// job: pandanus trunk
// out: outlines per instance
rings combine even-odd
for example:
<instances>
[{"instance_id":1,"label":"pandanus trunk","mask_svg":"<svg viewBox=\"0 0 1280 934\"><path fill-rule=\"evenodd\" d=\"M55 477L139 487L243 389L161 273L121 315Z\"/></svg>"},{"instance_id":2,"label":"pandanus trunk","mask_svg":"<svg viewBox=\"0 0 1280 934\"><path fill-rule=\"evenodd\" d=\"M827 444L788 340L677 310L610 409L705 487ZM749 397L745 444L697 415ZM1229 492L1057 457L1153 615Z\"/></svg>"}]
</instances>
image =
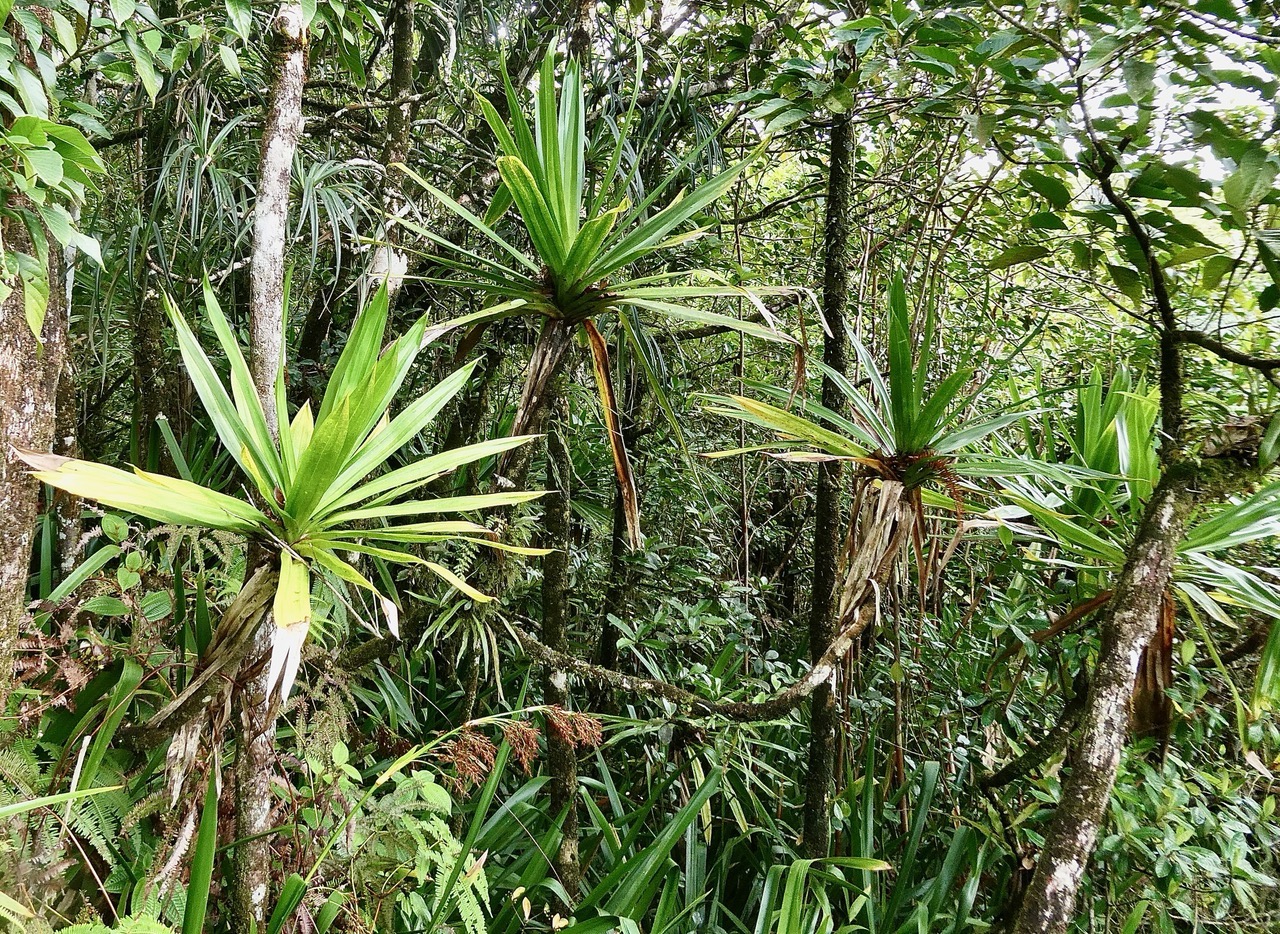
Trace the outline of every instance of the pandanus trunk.
<instances>
[{"instance_id":1,"label":"pandanus trunk","mask_svg":"<svg viewBox=\"0 0 1280 934\"><path fill-rule=\"evenodd\" d=\"M912 533L916 512L910 497L899 482L886 479L851 521L843 550L845 569L838 593L834 594L834 623L830 639L817 658L826 657L832 646L843 646L843 655L879 616L883 590ZM832 778L833 742L829 732L825 746L816 748L811 740L806 796L804 849L807 854L825 853L829 842L829 791ZM836 718L834 687L838 680L839 666L833 664L814 694L824 690L828 708L822 712L833 734Z\"/></svg>"},{"instance_id":2,"label":"pandanus trunk","mask_svg":"<svg viewBox=\"0 0 1280 934\"><path fill-rule=\"evenodd\" d=\"M883 591L915 528L916 509L909 494L898 481L886 480L880 483L879 490L855 512L843 550L845 570L836 599L835 624L826 654L832 646L842 646L843 655L880 616ZM834 757L833 738L837 715L834 689L839 680L840 667L834 664L818 690L826 689L830 707L826 715L832 731L825 747L815 750L811 742L806 792L805 831L813 829L821 842L824 856L829 842L829 799ZM820 852L807 835L804 840L806 853ZM819 813L815 804L819 799L822 809Z\"/></svg>"},{"instance_id":3,"label":"pandanus trunk","mask_svg":"<svg viewBox=\"0 0 1280 934\"><path fill-rule=\"evenodd\" d=\"M1025 893L1014 926L1015 934L1065 934L1075 913L1079 888L1105 816L1130 724L1130 701L1141 656L1157 631L1164 611L1164 596L1172 577L1177 551L1192 502L1192 472L1186 465L1176 464L1167 468L1147 507L1101 622L1102 641L1083 718L1083 734L1070 756L1070 773L1063 785L1061 801L1050 824L1032 881Z\"/></svg>"},{"instance_id":4,"label":"pandanus trunk","mask_svg":"<svg viewBox=\"0 0 1280 934\"><path fill-rule=\"evenodd\" d=\"M532 351L519 405L511 431L512 435L540 432L554 395L554 378L558 374L566 352L570 345L573 326L564 320L547 318ZM521 488L532 457L531 445L523 445L504 455L497 470L512 488Z\"/></svg>"},{"instance_id":5,"label":"pandanus trunk","mask_svg":"<svg viewBox=\"0 0 1280 934\"><path fill-rule=\"evenodd\" d=\"M543 611L543 637L546 644L557 651L568 652L571 528L570 504L572 467L567 443L568 417L562 376L553 381L553 422L547 435L547 468L544 525L547 547L555 549L543 559L542 607ZM554 859L555 870L571 901L577 898L581 876L579 864L579 826L577 810L577 758L573 742L553 729L547 730L548 768L551 776L550 791L552 816L564 815L561 830L561 841ZM566 671L552 669L547 671L544 693L547 704L565 707L569 702L568 677Z\"/></svg>"},{"instance_id":6,"label":"pandanus trunk","mask_svg":"<svg viewBox=\"0 0 1280 934\"><path fill-rule=\"evenodd\" d=\"M274 386L284 352L284 266L292 163L303 125L301 103L304 80L306 33L300 4L282 2L273 21L273 84L263 132L254 217L254 240L250 276L251 367L254 383L273 435L287 412L276 412ZM264 929L271 872L270 828L272 779L274 772L275 686L268 681L268 663L277 630L269 613L254 636L236 700L236 766L235 801L237 845L231 891L231 925L237 932ZM253 569L272 560L269 555L250 556Z\"/></svg>"},{"instance_id":7,"label":"pandanus trunk","mask_svg":"<svg viewBox=\"0 0 1280 934\"><path fill-rule=\"evenodd\" d=\"M851 122L847 113L833 119L825 221L823 314L827 326L823 346L823 363L842 374L847 368L847 345L844 328L848 302L851 178ZM810 662L816 662L828 648L836 634L836 606L837 568L840 551L840 461L819 464L813 552L814 569L809 627ZM810 702L810 737L803 832L805 855L815 858L826 857L830 837L829 797L834 765L835 704L831 686L825 683L816 690ZM832 411L841 411L843 395L830 377L823 379L822 404Z\"/></svg>"}]
</instances>

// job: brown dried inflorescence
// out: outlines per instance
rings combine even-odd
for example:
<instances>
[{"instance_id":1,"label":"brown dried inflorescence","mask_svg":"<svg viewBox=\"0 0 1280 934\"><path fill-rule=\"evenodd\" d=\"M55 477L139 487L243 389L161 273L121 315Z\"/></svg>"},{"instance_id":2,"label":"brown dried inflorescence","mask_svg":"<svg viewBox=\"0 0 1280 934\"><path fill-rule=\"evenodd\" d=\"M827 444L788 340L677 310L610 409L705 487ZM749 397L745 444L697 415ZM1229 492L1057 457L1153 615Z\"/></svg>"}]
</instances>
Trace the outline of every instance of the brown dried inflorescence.
<instances>
[{"instance_id":1,"label":"brown dried inflorescence","mask_svg":"<svg viewBox=\"0 0 1280 934\"><path fill-rule=\"evenodd\" d=\"M588 746L593 747L599 745L603 737L600 720L590 715L567 710L558 706L551 706L544 709L548 727L560 738L576 747Z\"/></svg>"},{"instance_id":2,"label":"brown dried inflorescence","mask_svg":"<svg viewBox=\"0 0 1280 934\"><path fill-rule=\"evenodd\" d=\"M455 792L461 792L472 786L481 784L490 773L498 750L490 739L469 726L463 728L454 739L442 744L437 754L444 761L452 766L454 774L452 782Z\"/></svg>"},{"instance_id":3,"label":"brown dried inflorescence","mask_svg":"<svg viewBox=\"0 0 1280 934\"><path fill-rule=\"evenodd\" d=\"M513 721L507 723L503 728L504 738L511 748L512 753L521 766L526 775L532 774L531 764L537 756L540 731L527 721Z\"/></svg>"}]
</instances>

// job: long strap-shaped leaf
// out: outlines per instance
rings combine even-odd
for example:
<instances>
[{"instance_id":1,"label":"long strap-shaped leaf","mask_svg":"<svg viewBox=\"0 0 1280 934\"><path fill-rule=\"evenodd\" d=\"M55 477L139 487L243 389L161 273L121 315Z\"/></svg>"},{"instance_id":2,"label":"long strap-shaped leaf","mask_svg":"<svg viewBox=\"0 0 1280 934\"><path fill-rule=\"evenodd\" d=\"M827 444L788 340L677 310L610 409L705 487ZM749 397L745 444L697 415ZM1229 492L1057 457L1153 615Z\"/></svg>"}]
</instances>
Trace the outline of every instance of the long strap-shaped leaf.
<instances>
[{"instance_id":1,"label":"long strap-shaped leaf","mask_svg":"<svg viewBox=\"0 0 1280 934\"><path fill-rule=\"evenodd\" d=\"M253 459L250 432L192 330L167 295L162 293L162 300L175 330L180 353L186 370L222 444L250 478L268 475ZM258 490L265 497L271 497L272 488Z\"/></svg>"},{"instance_id":2,"label":"long strap-shaped leaf","mask_svg":"<svg viewBox=\"0 0 1280 934\"><path fill-rule=\"evenodd\" d=\"M451 374L405 408L384 428L366 440L330 485L326 493L326 499L333 499L345 493L388 459L391 455L417 436L456 395L466 383L478 362L474 361Z\"/></svg>"},{"instance_id":3,"label":"long strap-shaped leaf","mask_svg":"<svg viewBox=\"0 0 1280 934\"><path fill-rule=\"evenodd\" d=\"M106 465L66 458L51 454L18 450L18 455L31 467L36 478L66 492L163 523L197 526L235 532L255 532L268 524L266 517L248 503L190 482L137 470L130 473Z\"/></svg>"},{"instance_id":4,"label":"long strap-shaped leaf","mask_svg":"<svg viewBox=\"0 0 1280 934\"><path fill-rule=\"evenodd\" d=\"M639 258L651 247L725 193L754 158L754 153L696 189L688 195L673 202L626 235L593 267L592 276L596 279L606 278Z\"/></svg>"},{"instance_id":5,"label":"long strap-shaped leaf","mask_svg":"<svg viewBox=\"0 0 1280 934\"><path fill-rule=\"evenodd\" d=\"M557 216L529 167L519 160L508 156L498 158L498 171L512 196L535 248L553 270L560 272L564 269L568 241L563 219Z\"/></svg>"},{"instance_id":6,"label":"long strap-shaped leaf","mask_svg":"<svg viewBox=\"0 0 1280 934\"><path fill-rule=\"evenodd\" d=\"M518 262L536 275L540 274L540 266L503 238L479 217L458 203L447 194L407 167L401 164L396 166L421 187L428 191L453 213L487 237L492 242Z\"/></svg>"},{"instance_id":7,"label":"long strap-shaped leaf","mask_svg":"<svg viewBox=\"0 0 1280 934\"><path fill-rule=\"evenodd\" d=\"M230 365L231 386L236 408L242 423L247 430L247 440L260 467L276 486L284 486L284 479L279 453L267 427L265 415L248 366L243 356L237 339L222 311L207 275L202 283L207 316Z\"/></svg>"}]
</instances>

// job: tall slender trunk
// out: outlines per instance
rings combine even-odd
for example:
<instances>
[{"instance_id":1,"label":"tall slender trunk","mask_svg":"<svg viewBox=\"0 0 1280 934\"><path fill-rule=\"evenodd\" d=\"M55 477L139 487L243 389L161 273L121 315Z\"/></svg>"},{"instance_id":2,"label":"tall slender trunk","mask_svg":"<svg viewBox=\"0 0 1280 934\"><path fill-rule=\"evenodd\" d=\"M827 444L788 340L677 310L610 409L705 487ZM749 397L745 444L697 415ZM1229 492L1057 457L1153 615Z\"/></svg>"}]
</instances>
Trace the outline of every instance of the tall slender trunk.
<instances>
[{"instance_id":1,"label":"tall slender trunk","mask_svg":"<svg viewBox=\"0 0 1280 934\"><path fill-rule=\"evenodd\" d=\"M519 404L510 433L515 435L540 433L554 399L554 384L572 340L573 326L561 319L547 318L533 348ZM511 488L521 489L533 455L532 446L525 444L507 453L498 462L497 473L505 479Z\"/></svg>"},{"instance_id":2,"label":"tall slender trunk","mask_svg":"<svg viewBox=\"0 0 1280 934\"><path fill-rule=\"evenodd\" d=\"M277 415L274 404L274 383L284 353L284 259L288 233L288 215L293 157L303 129L302 94L305 77L306 40L301 3L283 2L272 23L273 76L269 102L263 130L253 223L253 245L250 269L250 310L251 372L272 433L277 429Z\"/></svg>"},{"instance_id":3,"label":"tall slender trunk","mask_svg":"<svg viewBox=\"0 0 1280 934\"><path fill-rule=\"evenodd\" d=\"M544 525L547 546L555 549L543 559L542 607L543 611L543 639L555 651L568 652L569 594L569 572L571 543L571 518L570 513L572 468L566 435L569 425L563 376L557 376L550 385L552 424L547 434L547 468ZM552 815L564 814L560 845L554 858L554 868L571 902L577 898L581 880L579 861L579 826L577 808L577 758L573 740L549 728L547 737ZM544 694L547 704L566 706L569 700L567 673L562 670L547 670Z\"/></svg>"},{"instance_id":4,"label":"tall slender trunk","mask_svg":"<svg viewBox=\"0 0 1280 934\"><path fill-rule=\"evenodd\" d=\"M605 596L601 610L601 630L596 652L595 663L615 671L618 665L618 629L609 620L609 615L617 615L623 610L627 587L625 557L628 550L625 509L616 477L612 510L609 572Z\"/></svg>"},{"instance_id":5,"label":"tall slender trunk","mask_svg":"<svg viewBox=\"0 0 1280 934\"><path fill-rule=\"evenodd\" d=\"M849 290L852 123L848 113L833 118L830 145L830 160L825 213L823 314L827 325L823 349L824 364L842 374L847 369L847 345L845 327ZM841 543L840 502L840 461L819 464L815 520L812 599L809 623L809 654L814 663L825 653L837 632L836 582ZM807 857L826 857L830 839L830 789L833 777L834 745L837 712L831 683L820 685L810 700L810 737L803 823L803 848ZM835 412L842 407L842 393L831 378L823 379L822 404Z\"/></svg>"},{"instance_id":6,"label":"tall slender trunk","mask_svg":"<svg viewBox=\"0 0 1280 934\"><path fill-rule=\"evenodd\" d=\"M15 644L24 619L32 544L39 499L39 484L28 475L27 468L11 453L14 446L43 452L51 450L55 432L58 389L66 347L67 311L61 280L61 253L55 248L49 251L47 271L49 288L47 308L38 340L26 319L24 297L25 286L19 281L10 282L13 291L0 302L0 715L4 712L12 686ZM3 221L3 242L9 250L35 255L29 232L20 221Z\"/></svg>"},{"instance_id":7,"label":"tall slender trunk","mask_svg":"<svg viewBox=\"0 0 1280 934\"><path fill-rule=\"evenodd\" d=\"M165 285L149 264L154 247L165 247L152 236L170 214L170 199L162 181L164 159L175 117L171 98L166 94L159 98L160 109L151 112L140 147L140 173L143 196L142 255L136 279L129 331L133 364L134 432L132 454L137 464L147 469L169 469L157 423L161 415L174 416L178 382L175 364L169 357L165 334L167 327L159 293ZM156 6L161 19L173 18L177 12L174 0L164 0ZM169 91L174 78L166 75L163 90Z\"/></svg>"},{"instance_id":8,"label":"tall slender trunk","mask_svg":"<svg viewBox=\"0 0 1280 934\"><path fill-rule=\"evenodd\" d=\"M284 267L292 162L303 124L301 101L304 79L306 38L300 3L282 2L272 25L274 75L269 106L264 126L255 206L253 251L250 269L250 308L251 370L273 436L286 412L276 412L274 386L284 353ZM268 613L252 639L243 681L236 695L236 835L239 841L236 849L231 894L231 927L237 931L261 930L265 924L268 889L271 875L270 852L271 782L274 771L275 686L268 682L269 661L275 636L274 622ZM251 572L271 560L271 556L258 552L250 557Z\"/></svg>"},{"instance_id":9,"label":"tall slender trunk","mask_svg":"<svg viewBox=\"0 0 1280 934\"><path fill-rule=\"evenodd\" d=\"M620 483L615 475L612 514L609 571L605 595L600 613L600 633L595 652L595 663L612 670L617 670L619 662L618 646L619 629L610 622L610 617L620 617L624 614L632 582L632 575L626 559L631 550L628 540L625 504ZM637 419L646 383L640 376L633 361L628 368L619 419L626 449L634 452L637 438ZM602 712L610 712L613 706L612 692L595 686L589 696L592 709Z\"/></svg>"},{"instance_id":10,"label":"tall slender trunk","mask_svg":"<svg viewBox=\"0 0 1280 934\"><path fill-rule=\"evenodd\" d=\"M574 6L568 42L568 48L571 54L585 64L590 57L592 40L593 22L596 4L594 0L572 0Z\"/></svg>"},{"instance_id":11,"label":"tall slender trunk","mask_svg":"<svg viewBox=\"0 0 1280 934\"><path fill-rule=\"evenodd\" d=\"M54 497L56 574L59 579L65 578L79 563L83 533L82 503L79 497L60 491ZM69 353L65 358L58 381L56 411L56 427L53 449L54 453L70 458L79 458L81 453L78 435L79 419L75 375ZM70 295L69 289L66 294L69 309Z\"/></svg>"},{"instance_id":12,"label":"tall slender trunk","mask_svg":"<svg viewBox=\"0 0 1280 934\"><path fill-rule=\"evenodd\" d=\"M392 167L407 160L410 147L410 131L415 108L413 100L415 63L415 0L395 0L391 14L391 67L389 94L392 103L388 111L387 132L383 153L384 181L382 196L385 219L381 244L373 253L370 271L373 281L385 279L391 296L398 292L408 265L407 257L400 248L400 229L396 221L404 212L407 202L401 186L403 174Z\"/></svg>"},{"instance_id":13,"label":"tall slender trunk","mask_svg":"<svg viewBox=\"0 0 1280 934\"><path fill-rule=\"evenodd\" d=\"M1164 593L1171 579L1192 499L1193 472L1187 464L1175 463L1167 467L1145 510L1111 600L1101 620L1102 641L1083 717L1083 734L1070 756L1071 770L1063 785L1061 800L1048 829L1035 872L1023 897L1014 926L1014 934L1062 934L1067 931L1076 910L1077 894L1105 816L1129 728L1129 706L1140 656L1155 632L1161 616Z\"/></svg>"}]
</instances>

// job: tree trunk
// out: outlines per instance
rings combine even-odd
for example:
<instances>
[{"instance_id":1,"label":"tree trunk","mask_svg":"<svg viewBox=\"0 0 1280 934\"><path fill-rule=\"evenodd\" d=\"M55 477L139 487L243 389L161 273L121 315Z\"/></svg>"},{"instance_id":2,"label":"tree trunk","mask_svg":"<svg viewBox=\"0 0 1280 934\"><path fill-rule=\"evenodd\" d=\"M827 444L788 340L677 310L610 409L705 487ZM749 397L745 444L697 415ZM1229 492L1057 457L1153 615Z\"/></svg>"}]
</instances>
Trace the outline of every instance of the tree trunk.
<instances>
[{"instance_id":1,"label":"tree trunk","mask_svg":"<svg viewBox=\"0 0 1280 934\"><path fill-rule=\"evenodd\" d=\"M250 277L251 371L272 435L288 412L276 412L274 387L284 350L284 266L292 161L302 129L301 99L304 80L306 38L300 4L282 3L273 22L274 72L271 99L264 127L254 217L254 238ZM231 928L237 932L264 928L271 869L270 852L271 782L275 767L274 753L275 687L267 678L276 629L269 613L254 636L236 699L236 782L235 811L237 844L231 891ZM271 555L250 555L250 571L271 560Z\"/></svg>"},{"instance_id":2,"label":"tree trunk","mask_svg":"<svg viewBox=\"0 0 1280 934\"><path fill-rule=\"evenodd\" d=\"M83 528L81 499L63 491L57 491L54 500L56 538L54 551L56 559L55 576L60 581L73 571L79 562L82 548ZM78 438L79 416L77 404L75 374L68 354L58 380L56 414L56 433L53 445L54 453L70 458L80 458L81 452ZM71 307L69 289L67 294L67 308Z\"/></svg>"},{"instance_id":3,"label":"tree trunk","mask_svg":"<svg viewBox=\"0 0 1280 934\"><path fill-rule=\"evenodd\" d=\"M540 433L555 394L554 385L572 340L573 326L561 319L547 318L532 351L520 401L510 433L516 435ZM525 476L532 460L533 447L526 444L504 454L499 460L496 472L505 480L509 489L523 489Z\"/></svg>"},{"instance_id":4,"label":"tree trunk","mask_svg":"<svg viewBox=\"0 0 1280 934\"><path fill-rule=\"evenodd\" d=\"M160 453L164 446L158 443L157 422L172 394L170 374L173 370L167 359L164 335L164 316L158 295L146 284L151 277L144 275L144 292L138 298L130 325L135 399L134 420L135 442L132 453L137 464L147 469L157 469L161 462Z\"/></svg>"},{"instance_id":5,"label":"tree trunk","mask_svg":"<svg viewBox=\"0 0 1280 934\"><path fill-rule=\"evenodd\" d=\"M1061 800L1052 820L1033 877L1023 897L1014 926L1014 934L1064 934L1075 912L1079 888L1103 822L1128 733L1130 700L1139 659L1159 624L1164 593L1170 582L1192 499L1192 469L1178 462L1167 468L1145 511L1110 602L1101 619L1102 641L1083 718L1083 734L1070 756L1071 770L1063 786Z\"/></svg>"},{"instance_id":6,"label":"tree trunk","mask_svg":"<svg viewBox=\"0 0 1280 934\"><path fill-rule=\"evenodd\" d=\"M265 835L271 828L272 797L271 784L276 767L274 743L276 710L273 688L266 678L276 630L274 620L269 610L263 617L252 637L233 700L237 713L234 722L236 744L234 812L236 845L233 858L230 898L231 929L237 931L264 930L271 873L270 839ZM251 556L246 581L271 559L260 552Z\"/></svg>"},{"instance_id":7,"label":"tree trunk","mask_svg":"<svg viewBox=\"0 0 1280 934\"><path fill-rule=\"evenodd\" d=\"M555 549L543 559L542 607L543 611L543 637L547 645L560 652L568 652L569 588L570 551L572 546L570 505L572 468L566 434L569 426L563 376L551 382L549 400L553 422L547 436L547 468L544 528L547 546ZM554 858L554 869L571 902L578 897L581 879L579 861L579 826L577 808L577 757L573 741L552 728L547 730L548 766L550 774L551 814L564 814L561 842ZM548 669L544 692L546 704L564 707L569 702L568 677L564 670Z\"/></svg>"},{"instance_id":8,"label":"tree trunk","mask_svg":"<svg viewBox=\"0 0 1280 934\"><path fill-rule=\"evenodd\" d=\"M621 618L625 611L632 584L632 574L626 559L631 550L627 537L626 509L620 482L615 475L611 527L609 572L606 591L600 614L600 633L595 653L595 660L598 665L617 670L619 661L618 646L619 631L610 621L611 616ZM627 369L627 377L619 419L626 449L634 452L637 438L637 421L646 383L637 371L634 360ZM594 688L590 695L591 710L607 713L612 712L614 704L612 692Z\"/></svg>"},{"instance_id":9,"label":"tree trunk","mask_svg":"<svg viewBox=\"0 0 1280 934\"><path fill-rule=\"evenodd\" d=\"M170 94L173 77L165 76L164 93L158 99L161 108L151 111L140 148L140 173L144 197L141 248L129 329L133 365L134 417L132 456L136 464L150 470L169 470L172 460L166 457L157 422L161 415L175 416L178 380L176 363L170 359L165 338L166 318L158 290L167 287L160 274L152 271L151 259L154 247L163 252L165 244L154 239L162 223L172 212L169 195L162 181L167 144L176 118ZM158 15L164 20L176 16L177 10L173 0L162 0L157 6Z\"/></svg>"},{"instance_id":10,"label":"tree trunk","mask_svg":"<svg viewBox=\"0 0 1280 934\"><path fill-rule=\"evenodd\" d=\"M836 116L832 122L825 222L823 315L826 323L823 351L824 364L843 374L847 367L846 314L848 305L852 130L848 113ZM840 461L829 461L818 465L813 561L814 567L809 632L810 662L816 662L826 651L836 634L836 582L841 540L840 505ZM830 789L833 777L836 706L831 684L826 682L815 691L810 702L810 737L803 823L803 851L808 858L826 857L830 838ZM823 378L822 404L833 411L841 411L844 397L831 378Z\"/></svg>"},{"instance_id":11,"label":"tree trunk","mask_svg":"<svg viewBox=\"0 0 1280 934\"><path fill-rule=\"evenodd\" d=\"M0 714L4 713L12 686L15 644L24 619L34 527L38 509L39 484L28 475L26 467L12 455L13 446L44 452L51 450L55 432L58 387L63 369L67 328L67 312L61 280L61 256L56 247L48 251L48 302L39 341L33 333L25 315L24 286L17 278L9 283L14 290L0 303L0 447L0 583ZM20 221L4 221L3 242L9 250L35 255L29 233Z\"/></svg>"},{"instance_id":12,"label":"tree trunk","mask_svg":"<svg viewBox=\"0 0 1280 934\"><path fill-rule=\"evenodd\" d=\"M596 664L606 668L618 670L618 629L610 622L609 617L618 615L623 611L628 587L625 557L628 551L625 510L622 495L615 476L615 490L612 508L609 573L606 592L601 611L600 634L595 655ZM602 711L609 700L603 696L592 707Z\"/></svg>"},{"instance_id":13,"label":"tree trunk","mask_svg":"<svg viewBox=\"0 0 1280 934\"><path fill-rule=\"evenodd\" d=\"M293 157L303 129L302 101L306 44L301 4L287 1L280 6L272 25L274 75L269 105L264 124L253 223L253 248L250 269L250 319L251 367L254 381L273 435L277 426L274 402L274 385L284 348L283 305L284 257L288 233L288 215Z\"/></svg>"}]
</instances>

